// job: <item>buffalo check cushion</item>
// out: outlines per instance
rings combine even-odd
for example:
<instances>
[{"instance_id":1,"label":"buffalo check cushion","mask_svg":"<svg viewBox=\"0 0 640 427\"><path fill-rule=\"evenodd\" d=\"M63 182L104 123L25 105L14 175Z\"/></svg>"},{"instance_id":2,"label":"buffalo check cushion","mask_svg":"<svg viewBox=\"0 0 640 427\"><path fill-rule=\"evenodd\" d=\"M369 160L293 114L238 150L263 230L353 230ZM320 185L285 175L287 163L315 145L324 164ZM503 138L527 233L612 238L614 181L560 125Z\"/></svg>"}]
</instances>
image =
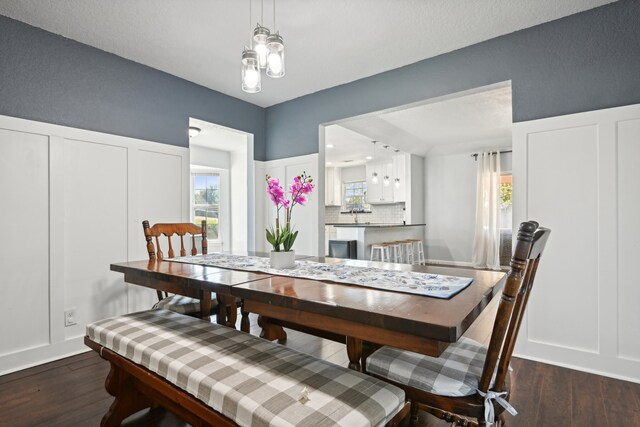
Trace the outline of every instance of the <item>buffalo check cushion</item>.
<instances>
[{"instance_id":1,"label":"buffalo check cushion","mask_svg":"<svg viewBox=\"0 0 640 427\"><path fill-rule=\"evenodd\" d=\"M457 342L452 344L437 358L389 347L382 347L371 355L367 360L367 371L380 377L437 395L446 396L467 396L475 393L483 370L487 349L477 342L467 338L463 337Z\"/></svg>"},{"instance_id":2,"label":"buffalo check cushion","mask_svg":"<svg viewBox=\"0 0 640 427\"><path fill-rule=\"evenodd\" d=\"M180 295L171 295L166 297L155 304L153 308L163 309L182 314L192 314L200 312L200 303L199 299L192 298ZM212 302L212 308L217 307L217 300L213 299Z\"/></svg>"},{"instance_id":3,"label":"buffalo check cushion","mask_svg":"<svg viewBox=\"0 0 640 427\"><path fill-rule=\"evenodd\" d=\"M398 388L376 379L236 330L164 310L151 310L99 321L87 326L87 335L91 340L156 373L242 426L372 426L385 425L404 405L404 392Z\"/></svg>"}]
</instances>

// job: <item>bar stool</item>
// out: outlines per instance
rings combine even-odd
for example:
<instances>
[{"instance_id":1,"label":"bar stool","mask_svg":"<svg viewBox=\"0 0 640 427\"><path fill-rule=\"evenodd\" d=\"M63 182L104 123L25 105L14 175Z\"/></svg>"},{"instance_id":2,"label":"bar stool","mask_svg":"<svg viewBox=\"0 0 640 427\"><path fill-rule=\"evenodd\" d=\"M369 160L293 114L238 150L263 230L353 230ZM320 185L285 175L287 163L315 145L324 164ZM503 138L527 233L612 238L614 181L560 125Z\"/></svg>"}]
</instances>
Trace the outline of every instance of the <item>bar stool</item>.
<instances>
[{"instance_id":1,"label":"bar stool","mask_svg":"<svg viewBox=\"0 0 640 427\"><path fill-rule=\"evenodd\" d=\"M417 264L421 264L422 265L426 264L425 255L424 253L423 242L421 239L409 239L413 242L414 249L417 255Z\"/></svg>"},{"instance_id":2,"label":"bar stool","mask_svg":"<svg viewBox=\"0 0 640 427\"><path fill-rule=\"evenodd\" d=\"M390 262L390 251L389 247L383 243L379 244L372 244L371 247L370 261ZM373 259L377 257L376 256L376 251L379 256L379 259Z\"/></svg>"},{"instance_id":3,"label":"bar stool","mask_svg":"<svg viewBox=\"0 0 640 427\"><path fill-rule=\"evenodd\" d=\"M414 264L414 259L415 261L413 250L413 242L409 240L403 240L396 242L401 245L402 250L404 253L404 259L406 263L410 264Z\"/></svg>"},{"instance_id":4,"label":"bar stool","mask_svg":"<svg viewBox=\"0 0 640 427\"><path fill-rule=\"evenodd\" d=\"M416 255L416 259L417 258L415 263L418 264L424 265L426 264L426 260L424 258L424 247L422 244L422 240L420 239L408 239L407 242L411 242L413 246L411 252L415 251Z\"/></svg>"},{"instance_id":5,"label":"bar stool","mask_svg":"<svg viewBox=\"0 0 640 427\"><path fill-rule=\"evenodd\" d=\"M399 242L386 242L382 243L389 248L390 252L390 258L391 262L398 263L403 263L403 259L402 248Z\"/></svg>"}]
</instances>

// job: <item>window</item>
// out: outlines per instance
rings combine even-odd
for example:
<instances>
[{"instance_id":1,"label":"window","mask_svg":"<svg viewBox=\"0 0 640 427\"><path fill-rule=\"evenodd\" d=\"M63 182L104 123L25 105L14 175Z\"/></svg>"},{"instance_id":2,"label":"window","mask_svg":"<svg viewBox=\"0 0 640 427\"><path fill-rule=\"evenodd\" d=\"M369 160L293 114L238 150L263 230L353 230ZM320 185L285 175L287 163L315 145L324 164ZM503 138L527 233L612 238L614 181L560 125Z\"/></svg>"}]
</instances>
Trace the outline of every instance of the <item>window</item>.
<instances>
[{"instance_id":1,"label":"window","mask_svg":"<svg viewBox=\"0 0 640 427\"><path fill-rule=\"evenodd\" d=\"M500 228L505 228L512 229L512 174L505 174L501 176L500 183Z\"/></svg>"},{"instance_id":2,"label":"window","mask_svg":"<svg viewBox=\"0 0 640 427\"><path fill-rule=\"evenodd\" d=\"M354 182L345 183L344 192L345 208L347 211L351 211L355 209L359 211L368 210L370 209L370 205L366 203L366 198L367 186L366 181L360 181Z\"/></svg>"},{"instance_id":3,"label":"window","mask_svg":"<svg viewBox=\"0 0 640 427\"><path fill-rule=\"evenodd\" d=\"M194 223L200 224L202 220L207 220L207 238L211 240L219 240L220 192L220 173L192 173L192 198L192 217Z\"/></svg>"},{"instance_id":4,"label":"window","mask_svg":"<svg viewBox=\"0 0 640 427\"><path fill-rule=\"evenodd\" d=\"M510 262L512 253L512 197L512 175L510 174L502 174L500 181L500 225L500 265L504 266L508 266Z\"/></svg>"}]
</instances>

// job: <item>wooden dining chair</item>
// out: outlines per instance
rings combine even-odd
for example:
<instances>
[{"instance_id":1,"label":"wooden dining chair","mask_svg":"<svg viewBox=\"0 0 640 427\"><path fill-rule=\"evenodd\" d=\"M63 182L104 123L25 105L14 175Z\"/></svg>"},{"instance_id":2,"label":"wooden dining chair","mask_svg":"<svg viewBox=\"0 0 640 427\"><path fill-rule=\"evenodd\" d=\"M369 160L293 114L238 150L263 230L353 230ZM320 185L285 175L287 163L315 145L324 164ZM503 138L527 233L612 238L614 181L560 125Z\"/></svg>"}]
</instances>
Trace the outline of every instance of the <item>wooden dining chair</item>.
<instances>
[{"instance_id":1,"label":"wooden dining chair","mask_svg":"<svg viewBox=\"0 0 640 427\"><path fill-rule=\"evenodd\" d=\"M187 256L187 251L185 245L185 238L190 242L189 255L195 255L199 253L206 254L208 250L206 221L204 219L200 226L190 223L160 223L150 226L149 220L142 221L149 259L161 261L165 258L161 243L166 237L167 258L172 258L178 256ZM158 301L154 307L168 310L196 317L201 317L200 301L194 298L171 294L158 290ZM177 236L179 240L179 254L175 253L173 236ZM212 295L212 309L210 314L216 313L218 302ZM197 247L197 238L201 239L200 251Z\"/></svg>"},{"instance_id":2,"label":"wooden dining chair","mask_svg":"<svg viewBox=\"0 0 640 427\"><path fill-rule=\"evenodd\" d=\"M489 347L484 347L480 343L464 337L449 346L440 357L436 358L389 347L382 347L371 354L366 360L366 371L371 375L389 382L405 390L407 399L411 401L411 424L415 425L418 418L418 411L422 409L457 426L482 426L493 423L497 414L501 423L505 409L514 414L508 402L511 393L509 367L518 332L527 304L541 256L550 233L549 229L538 227L538 223L531 221L520 224L516 244L494 324Z\"/></svg>"}]
</instances>

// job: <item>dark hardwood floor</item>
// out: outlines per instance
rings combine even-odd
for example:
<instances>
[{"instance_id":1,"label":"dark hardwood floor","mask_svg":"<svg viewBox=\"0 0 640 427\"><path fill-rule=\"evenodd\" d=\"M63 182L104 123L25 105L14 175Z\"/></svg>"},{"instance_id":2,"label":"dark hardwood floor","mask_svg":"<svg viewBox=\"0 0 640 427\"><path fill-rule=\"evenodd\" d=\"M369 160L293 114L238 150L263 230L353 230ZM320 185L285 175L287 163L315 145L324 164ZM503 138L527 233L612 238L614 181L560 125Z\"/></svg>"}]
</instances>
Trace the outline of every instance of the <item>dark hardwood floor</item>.
<instances>
[{"instance_id":1,"label":"dark hardwood floor","mask_svg":"<svg viewBox=\"0 0 640 427\"><path fill-rule=\"evenodd\" d=\"M513 390L512 403L519 413L516 417L507 416L507 426L524 426L640 426L640 384L631 383L521 359L514 359L512 376ZM109 365L93 351L89 352L0 377L0 426L14 427L29 426L98 426L112 399L103 388ZM289 331L288 346L344 366L349 362L343 345L294 331ZM168 427L183 427L187 425L165 410L143 411L127 420L125 427L157 426ZM468 330L467 336L487 343L495 306L491 308ZM421 426L445 426L449 424L422 414ZM257 334L259 330L253 318L252 332Z\"/></svg>"}]
</instances>

